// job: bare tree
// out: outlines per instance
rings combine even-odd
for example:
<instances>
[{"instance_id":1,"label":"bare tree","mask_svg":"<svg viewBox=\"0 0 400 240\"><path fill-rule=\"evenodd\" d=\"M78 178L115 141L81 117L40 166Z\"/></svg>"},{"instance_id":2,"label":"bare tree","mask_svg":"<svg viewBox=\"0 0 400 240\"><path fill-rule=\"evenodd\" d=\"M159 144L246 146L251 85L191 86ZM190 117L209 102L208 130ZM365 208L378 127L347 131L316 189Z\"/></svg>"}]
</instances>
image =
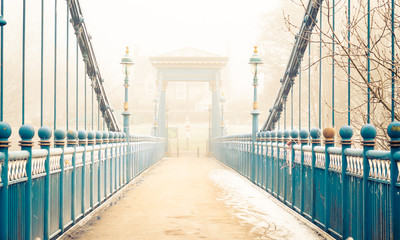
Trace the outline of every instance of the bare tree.
<instances>
[{"instance_id":1,"label":"bare tree","mask_svg":"<svg viewBox=\"0 0 400 240\"><path fill-rule=\"evenodd\" d=\"M311 64L306 64L302 70L321 64L328 71L324 71L324 79L332 77L332 73L328 69L333 67L337 70L333 77L335 82L342 83L342 87L350 83L351 102L350 106L351 124L357 131L367 122L370 115L370 123L377 127L378 131L377 141L379 148L387 149L387 139L386 129L391 120L393 104L398 106L400 101L399 78L400 61L398 51L400 47L400 41L398 41L400 19L398 13L394 11L393 23L396 29L392 32L392 1L379 0L367 2L362 0L352 1L350 7L347 0L325 0L320 8L322 23L317 19L313 20L317 23L311 38L312 43L321 43L323 54L321 58L317 57ZM347 101L347 89L336 89L335 102L343 106ZM336 112L338 117L347 118L348 108L341 109L327 100L325 104ZM285 21L288 28L295 36L298 30L298 25L285 15ZM301 6L306 12L306 5L305 0L295 0L297 4ZM394 119L400 121L399 108L395 107ZM394 4L396 9L400 9L400 1L396 0ZM367 109L368 104L370 106L369 117Z\"/></svg>"}]
</instances>

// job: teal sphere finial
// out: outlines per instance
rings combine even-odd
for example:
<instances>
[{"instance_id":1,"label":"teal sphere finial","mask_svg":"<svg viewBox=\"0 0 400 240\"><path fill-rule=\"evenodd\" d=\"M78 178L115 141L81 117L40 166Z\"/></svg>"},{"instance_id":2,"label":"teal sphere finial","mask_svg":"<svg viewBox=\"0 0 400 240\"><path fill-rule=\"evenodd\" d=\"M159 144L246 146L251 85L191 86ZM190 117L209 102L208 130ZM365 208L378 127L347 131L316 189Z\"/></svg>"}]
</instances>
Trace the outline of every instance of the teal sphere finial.
<instances>
[{"instance_id":1,"label":"teal sphere finial","mask_svg":"<svg viewBox=\"0 0 400 240\"><path fill-rule=\"evenodd\" d=\"M345 140L350 140L352 138L353 134L354 133L352 128L350 126L346 125L340 128L339 133L340 137Z\"/></svg>"},{"instance_id":2,"label":"teal sphere finial","mask_svg":"<svg viewBox=\"0 0 400 240\"><path fill-rule=\"evenodd\" d=\"M95 133L92 131L88 131L88 138L89 140L93 140L95 137Z\"/></svg>"},{"instance_id":3,"label":"teal sphere finial","mask_svg":"<svg viewBox=\"0 0 400 240\"><path fill-rule=\"evenodd\" d=\"M271 136L271 132L270 131L266 131L265 133L265 137L270 138Z\"/></svg>"},{"instance_id":4,"label":"teal sphere finial","mask_svg":"<svg viewBox=\"0 0 400 240\"><path fill-rule=\"evenodd\" d=\"M0 141L7 141L8 139L11 135L12 131L11 127L8 123L4 122L0 122Z\"/></svg>"},{"instance_id":5,"label":"teal sphere finial","mask_svg":"<svg viewBox=\"0 0 400 240\"><path fill-rule=\"evenodd\" d=\"M38 135L41 140L48 140L50 139L52 135L52 131L50 127L45 126L41 126L43 127L40 127L38 131Z\"/></svg>"},{"instance_id":6,"label":"teal sphere finial","mask_svg":"<svg viewBox=\"0 0 400 240\"><path fill-rule=\"evenodd\" d=\"M277 138L282 138L283 136L283 131L282 130L278 130L277 133Z\"/></svg>"},{"instance_id":7,"label":"teal sphere finial","mask_svg":"<svg viewBox=\"0 0 400 240\"><path fill-rule=\"evenodd\" d=\"M79 140L85 140L86 139L88 135L86 131L84 130L79 130L78 132L78 136Z\"/></svg>"},{"instance_id":8,"label":"teal sphere finial","mask_svg":"<svg viewBox=\"0 0 400 240\"><path fill-rule=\"evenodd\" d=\"M75 130L68 130L67 133L67 139L70 140L76 140L78 136L78 132Z\"/></svg>"},{"instance_id":9,"label":"teal sphere finial","mask_svg":"<svg viewBox=\"0 0 400 240\"><path fill-rule=\"evenodd\" d=\"M375 127L371 124L365 124L361 129L361 136L363 137L364 141L370 141L374 140L377 134L377 131Z\"/></svg>"},{"instance_id":10,"label":"teal sphere finial","mask_svg":"<svg viewBox=\"0 0 400 240\"><path fill-rule=\"evenodd\" d=\"M314 139L319 139L321 135L321 130L319 128L313 127L315 128L311 128L310 132L310 136Z\"/></svg>"},{"instance_id":11,"label":"teal sphere finial","mask_svg":"<svg viewBox=\"0 0 400 240\"><path fill-rule=\"evenodd\" d=\"M289 130L285 130L283 134L284 138L289 138L290 134L290 131Z\"/></svg>"},{"instance_id":12,"label":"teal sphere finial","mask_svg":"<svg viewBox=\"0 0 400 240\"><path fill-rule=\"evenodd\" d=\"M296 139L297 139L299 135L299 131L294 129L294 131L293 129L290 133L291 138Z\"/></svg>"},{"instance_id":13,"label":"teal sphere finial","mask_svg":"<svg viewBox=\"0 0 400 240\"><path fill-rule=\"evenodd\" d=\"M303 139L307 139L309 135L309 133L307 129L301 129L299 133L300 138Z\"/></svg>"},{"instance_id":14,"label":"teal sphere finial","mask_svg":"<svg viewBox=\"0 0 400 240\"><path fill-rule=\"evenodd\" d=\"M2 27L6 25L7 23L2 15L0 15L0 27Z\"/></svg>"},{"instance_id":15,"label":"teal sphere finial","mask_svg":"<svg viewBox=\"0 0 400 240\"><path fill-rule=\"evenodd\" d=\"M19 134L22 140L25 141L31 141L35 134L34 128L30 125L28 124L24 124L26 125L21 126L19 130Z\"/></svg>"},{"instance_id":16,"label":"teal sphere finial","mask_svg":"<svg viewBox=\"0 0 400 240\"><path fill-rule=\"evenodd\" d=\"M277 134L276 131L277 130L273 130L273 132L272 130L270 134L271 138L275 138Z\"/></svg>"},{"instance_id":17,"label":"teal sphere finial","mask_svg":"<svg viewBox=\"0 0 400 240\"><path fill-rule=\"evenodd\" d=\"M96 132L96 139L102 139L103 134L101 133L103 132L97 131Z\"/></svg>"},{"instance_id":18,"label":"teal sphere finial","mask_svg":"<svg viewBox=\"0 0 400 240\"><path fill-rule=\"evenodd\" d=\"M109 139L113 139L115 134L113 133L115 132L109 132Z\"/></svg>"},{"instance_id":19,"label":"teal sphere finial","mask_svg":"<svg viewBox=\"0 0 400 240\"><path fill-rule=\"evenodd\" d=\"M399 121L395 121L391 123L390 123L387 129L387 132L389 136L392 140L400 140L400 123Z\"/></svg>"},{"instance_id":20,"label":"teal sphere finial","mask_svg":"<svg viewBox=\"0 0 400 240\"><path fill-rule=\"evenodd\" d=\"M65 130L61 129L56 129L58 130L55 130L54 134L55 140L64 140L67 134Z\"/></svg>"},{"instance_id":21,"label":"teal sphere finial","mask_svg":"<svg viewBox=\"0 0 400 240\"><path fill-rule=\"evenodd\" d=\"M103 131L103 137L102 135L103 139L108 139L109 137L109 135L107 131Z\"/></svg>"}]
</instances>

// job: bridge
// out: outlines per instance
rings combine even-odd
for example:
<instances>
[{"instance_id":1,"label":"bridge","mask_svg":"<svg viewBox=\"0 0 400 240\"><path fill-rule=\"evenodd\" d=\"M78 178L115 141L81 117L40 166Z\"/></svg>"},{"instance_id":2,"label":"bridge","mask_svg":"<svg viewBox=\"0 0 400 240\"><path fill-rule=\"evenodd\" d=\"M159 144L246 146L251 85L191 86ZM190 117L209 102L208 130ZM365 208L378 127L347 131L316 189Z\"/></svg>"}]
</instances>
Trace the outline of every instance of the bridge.
<instances>
[{"instance_id":1,"label":"bridge","mask_svg":"<svg viewBox=\"0 0 400 240\"><path fill-rule=\"evenodd\" d=\"M321 0L297 1L302 13L300 22L283 19L294 34L283 71L278 72L274 65L280 56L271 54L271 40L261 39L250 55L252 99L246 120L251 118L251 132L227 134L229 127L235 128L235 123L228 124L228 101L247 102L233 94L225 96L220 93L228 86L223 84L223 75L230 58L192 48L187 48L148 58L141 72L151 68L155 91L154 106L145 108L144 114L150 112L152 120L146 122L150 134L138 134L133 131L131 112L144 97L147 91L137 91L132 99L128 97L137 84L130 79L134 62L132 53L127 47L120 63L123 68L123 97L112 93L112 87L102 74L109 69L100 66L79 0L31 2L24 0L18 2L0 1L0 239L93 239L102 238L173 239L177 238L194 239L204 238L221 239L400 239L400 183L399 42L399 3L395 1L359 1ZM196 91L198 103L209 97L212 104L199 104L197 108L209 111L208 128L199 130L206 143L203 151L197 142L196 151L183 152L178 129L169 126L167 98L167 87L185 83L186 105L175 105L183 109L175 115L176 120L185 118L186 150L194 150L189 147L189 83L195 83L197 89L207 85L210 94ZM238 104L230 108L238 123L243 119ZM260 94L261 75L266 79L273 77ZM263 126L257 125L266 113ZM13 43L22 48L15 52Z\"/></svg>"}]
</instances>

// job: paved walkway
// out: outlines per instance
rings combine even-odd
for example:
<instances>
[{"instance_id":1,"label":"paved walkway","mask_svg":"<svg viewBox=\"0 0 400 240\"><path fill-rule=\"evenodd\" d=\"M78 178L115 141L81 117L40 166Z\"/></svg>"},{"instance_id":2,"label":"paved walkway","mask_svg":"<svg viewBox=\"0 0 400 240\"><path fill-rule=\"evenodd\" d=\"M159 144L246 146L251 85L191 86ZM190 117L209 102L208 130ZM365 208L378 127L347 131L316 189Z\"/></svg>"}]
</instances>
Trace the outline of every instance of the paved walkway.
<instances>
[{"instance_id":1,"label":"paved walkway","mask_svg":"<svg viewBox=\"0 0 400 240\"><path fill-rule=\"evenodd\" d=\"M153 240L168 239L306 239L323 239L320 235L277 205L264 191L258 189L243 177L222 165L212 158L165 158L136 179L123 193L124 197L114 202L115 203L83 226L67 235L64 239L149 239Z\"/></svg>"}]
</instances>

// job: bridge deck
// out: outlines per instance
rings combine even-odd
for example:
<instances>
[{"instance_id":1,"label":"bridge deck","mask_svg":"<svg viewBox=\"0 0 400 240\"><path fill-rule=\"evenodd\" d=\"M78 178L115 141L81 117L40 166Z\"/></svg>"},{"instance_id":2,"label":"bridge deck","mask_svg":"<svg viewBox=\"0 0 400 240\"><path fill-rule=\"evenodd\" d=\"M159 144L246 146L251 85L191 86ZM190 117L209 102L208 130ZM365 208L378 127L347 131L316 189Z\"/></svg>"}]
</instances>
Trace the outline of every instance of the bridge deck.
<instances>
[{"instance_id":1,"label":"bridge deck","mask_svg":"<svg viewBox=\"0 0 400 240\"><path fill-rule=\"evenodd\" d=\"M123 197L110 207L100 213L86 224L65 235L63 239L189 239L324 239L315 230L309 227L286 211L283 211L277 203L270 199L268 194L256 187L243 177L222 165L212 158L197 158L186 157L182 158L165 158L139 177L124 190Z\"/></svg>"}]
</instances>

